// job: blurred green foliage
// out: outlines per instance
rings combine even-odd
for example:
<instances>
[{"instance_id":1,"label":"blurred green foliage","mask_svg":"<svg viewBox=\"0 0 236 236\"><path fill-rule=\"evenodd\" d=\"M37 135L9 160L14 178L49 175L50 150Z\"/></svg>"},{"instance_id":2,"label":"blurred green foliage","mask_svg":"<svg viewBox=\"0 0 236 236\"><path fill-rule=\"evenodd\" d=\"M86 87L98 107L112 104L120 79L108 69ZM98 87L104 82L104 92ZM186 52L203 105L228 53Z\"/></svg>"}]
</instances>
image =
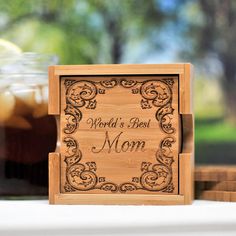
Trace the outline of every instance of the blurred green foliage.
<instances>
[{"instance_id":1,"label":"blurred green foliage","mask_svg":"<svg viewBox=\"0 0 236 236\"><path fill-rule=\"evenodd\" d=\"M224 99L223 92L221 86L220 81L216 79L205 79L205 77L201 77L197 76L194 82L195 93L194 94L194 107L195 115L196 119L202 119L200 120L209 119L224 119L224 107L219 104L224 104Z\"/></svg>"},{"instance_id":2,"label":"blurred green foliage","mask_svg":"<svg viewBox=\"0 0 236 236\"><path fill-rule=\"evenodd\" d=\"M3 27L0 27L0 32L3 37L18 44L23 50L57 54L60 58L62 64L106 63L120 63L131 48L127 49L128 45L142 43L145 39L158 30L166 17L158 8L156 1L150 0L148 3L144 0L128 0L130 1L123 0L119 1L115 0L40 0L35 1L15 0L0 0L0 16L3 20ZM150 50L155 47L155 43L150 40L147 49Z\"/></svg>"},{"instance_id":3,"label":"blurred green foliage","mask_svg":"<svg viewBox=\"0 0 236 236\"><path fill-rule=\"evenodd\" d=\"M196 119L196 144L206 142L219 142L236 141L236 108L235 104L236 96L236 49L235 45L236 39L236 1L232 0L219 1L183 0L80 0L37 0L33 1L21 0L0 0L0 36L17 44L25 51L55 54L59 56L61 64L125 63L146 63L145 58L150 58L148 62L156 63L160 61L173 62L186 60L191 61L196 65L195 95L194 95Z\"/></svg>"},{"instance_id":4,"label":"blurred green foliage","mask_svg":"<svg viewBox=\"0 0 236 236\"><path fill-rule=\"evenodd\" d=\"M236 142L236 137L235 132L236 134L236 127L230 123L222 120L213 120L209 119L199 120L197 118L196 123L195 136L195 140L196 144L200 143L201 142L219 143L230 142Z\"/></svg>"}]
</instances>

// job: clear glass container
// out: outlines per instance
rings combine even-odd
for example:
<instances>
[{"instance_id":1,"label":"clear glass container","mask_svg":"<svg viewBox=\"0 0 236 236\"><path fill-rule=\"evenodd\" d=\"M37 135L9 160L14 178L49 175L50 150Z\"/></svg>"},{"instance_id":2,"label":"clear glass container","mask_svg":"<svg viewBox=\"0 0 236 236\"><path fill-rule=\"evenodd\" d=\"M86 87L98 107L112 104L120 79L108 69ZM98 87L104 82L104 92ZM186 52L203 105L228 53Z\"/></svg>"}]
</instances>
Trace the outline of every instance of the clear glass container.
<instances>
[{"instance_id":1,"label":"clear glass container","mask_svg":"<svg viewBox=\"0 0 236 236\"><path fill-rule=\"evenodd\" d=\"M47 73L49 65L57 63L57 58L54 56L31 53L24 53L18 56L9 58L0 58L0 152L0 196L13 196L46 195L48 183L48 153L54 151L56 146L56 123L54 117L48 116L47 112L48 102L48 77Z\"/></svg>"}]
</instances>

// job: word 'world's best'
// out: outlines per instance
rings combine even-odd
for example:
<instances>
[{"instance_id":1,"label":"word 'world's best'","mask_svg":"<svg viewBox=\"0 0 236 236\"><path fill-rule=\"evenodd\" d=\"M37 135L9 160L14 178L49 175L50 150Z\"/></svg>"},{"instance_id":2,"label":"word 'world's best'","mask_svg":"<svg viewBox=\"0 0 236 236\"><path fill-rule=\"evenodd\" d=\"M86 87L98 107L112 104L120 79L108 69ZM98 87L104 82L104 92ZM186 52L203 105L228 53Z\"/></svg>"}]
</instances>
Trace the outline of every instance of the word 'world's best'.
<instances>
[{"instance_id":1,"label":"word 'world's best'","mask_svg":"<svg viewBox=\"0 0 236 236\"><path fill-rule=\"evenodd\" d=\"M137 117L134 117L130 118L128 122L126 124L121 117L113 118L111 118L107 120L105 120L100 117L96 118L88 118L87 120L87 124L88 124L90 129L109 128L126 128L130 129L145 128L150 128L150 125L151 119L144 121Z\"/></svg>"}]
</instances>

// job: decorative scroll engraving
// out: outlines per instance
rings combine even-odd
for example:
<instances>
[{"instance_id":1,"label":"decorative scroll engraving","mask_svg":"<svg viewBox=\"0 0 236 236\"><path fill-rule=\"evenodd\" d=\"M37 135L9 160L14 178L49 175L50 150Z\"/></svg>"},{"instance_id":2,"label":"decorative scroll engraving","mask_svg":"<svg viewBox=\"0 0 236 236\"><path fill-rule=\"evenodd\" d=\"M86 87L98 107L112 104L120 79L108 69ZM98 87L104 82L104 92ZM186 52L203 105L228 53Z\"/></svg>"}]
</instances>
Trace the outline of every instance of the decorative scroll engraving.
<instances>
[{"instance_id":1,"label":"decorative scroll engraving","mask_svg":"<svg viewBox=\"0 0 236 236\"><path fill-rule=\"evenodd\" d=\"M166 192L170 193L174 191L174 187L172 181L172 163L174 162L171 149L172 145L175 141L173 137L167 137L161 141L160 147L156 153L156 157L157 163L142 162L141 167L141 172L142 172L140 177L133 177L131 182L121 184L119 188L120 192L128 192L140 189L150 191L159 191Z\"/></svg>"},{"instance_id":2,"label":"decorative scroll engraving","mask_svg":"<svg viewBox=\"0 0 236 236\"><path fill-rule=\"evenodd\" d=\"M73 133L77 128L79 123L82 118L82 114L80 110L76 107L74 107L70 104L67 104L67 105L64 111L65 111L66 118L67 124L66 122L66 127L64 129L64 133L69 134Z\"/></svg>"},{"instance_id":3,"label":"decorative scroll engraving","mask_svg":"<svg viewBox=\"0 0 236 236\"><path fill-rule=\"evenodd\" d=\"M78 81L69 79L66 79L64 84L66 88L66 106L65 110L66 120L67 121L66 126L64 129L64 133L67 134L71 134L75 132L82 118L82 113L79 108L84 107L87 109L95 109L97 104L97 102L95 98L98 94L105 94L105 89L103 88L112 88L117 85L117 81L115 79L109 80L104 80L99 82L95 82L83 80ZM104 87L102 88L99 87Z\"/></svg>"},{"instance_id":4,"label":"decorative scroll engraving","mask_svg":"<svg viewBox=\"0 0 236 236\"><path fill-rule=\"evenodd\" d=\"M131 88L137 84L138 82L134 80L128 79L130 80L125 79L121 79L120 81L120 85L124 87L125 88Z\"/></svg>"},{"instance_id":5,"label":"decorative scroll engraving","mask_svg":"<svg viewBox=\"0 0 236 236\"><path fill-rule=\"evenodd\" d=\"M133 94L141 94L142 98L140 104L142 109L149 109L153 107L153 106L158 108L156 112L155 116L160 125L160 127L165 133L170 134L174 133L175 129L172 126L171 119L171 115L173 115L174 110L172 107L172 88L174 83L173 79L169 78L169 79L156 80L138 81L126 79L122 79L119 84L125 88L133 88L132 91Z\"/></svg>"},{"instance_id":6,"label":"decorative scroll engraving","mask_svg":"<svg viewBox=\"0 0 236 236\"><path fill-rule=\"evenodd\" d=\"M174 161L171 148L175 140L172 136L168 136L162 140L156 153L156 163L146 162L142 162L140 169L140 176L131 178L133 180L118 185L109 181L104 177L100 177L96 175L97 166L96 162L91 162L81 163L82 155L77 142L74 138L67 135L71 135L76 131L83 116L80 108L91 109L96 109L97 105L96 95L102 95L106 93L106 89L111 89L118 85L131 90L132 94L141 94L140 105L142 109L149 109L156 107L155 117L159 124L161 130L168 135L172 134L176 131L172 126L172 117L174 110L172 106L172 90L174 82L173 78L165 79L157 79L141 81L137 80L123 78L117 79L113 78L108 80L94 81L66 79L64 83L66 90L66 108L64 109L66 120L66 125L63 131L67 136L62 140L66 147L65 157L66 169L66 180L64 187L65 192L82 191L87 191L95 189L99 189L104 191L126 193L138 190L153 191L172 193L175 189L172 180L172 164Z\"/></svg>"},{"instance_id":7,"label":"decorative scroll engraving","mask_svg":"<svg viewBox=\"0 0 236 236\"><path fill-rule=\"evenodd\" d=\"M138 188L135 184L127 182L128 183L124 183L119 186L119 189L121 193L124 193L134 191L138 189Z\"/></svg>"},{"instance_id":8,"label":"decorative scroll engraving","mask_svg":"<svg viewBox=\"0 0 236 236\"><path fill-rule=\"evenodd\" d=\"M114 79L108 80L104 80L100 81L100 83L103 87L107 88L111 88L115 87L118 83L118 81L117 80L113 78Z\"/></svg>"},{"instance_id":9,"label":"decorative scroll engraving","mask_svg":"<svg viewBox=\"0 0 236 236\"><path fill-rule=\"evenodd\" d=\"M123 193L141 189L149 191L161 191L170 193L173 192L174 188L172 181L172 168L173 158L171 149L172 145L175 141L173 137L168 137L162 140L160 145L160 149L156 153L156 157L157 163L153 164L149 162L143 162L141 165L141 177L132 177L132 182L122 183L119 187L117 184L110 182L106 182L105 177L98 177L96 174L97 167L95 162L88 162L84 164L80 163L82 157L82 153L79 149L77 142L71 137L67 137L62 140L66 143L67 149L66 153L65 160L67 166L66 171L66 179L67 181L64 188L66 192L70 192L76 190L85 191L93 189L98 189L106 191L116 192L119 191ZM102 181L102 184L97 184Z\"/></svg>"},{"instance_id":10,"label":"decorative scroll engraving","mask_svg":"<svg viewBox=\"0 0 236 236\"><path fill-rule=\"evenodd\" d=\"M109 182L107 182L103 184L98 188L101 190L115 192L119 191L118 190L118 186L116 184Z\"/></svg>"},{"instance_id":11,"label":"decorative scroll engraving","mask_svg":"<svg viewBox=\"0 0 236 236\"><path fill-rule=\"evenodd\" d=\"M66 145L67 148L65 157L66 169L66 182L64 186L65 192L70 192L78 190L83 191L87 191L93 189L98 189L106 191L117 192L118 188L116 184L110 182L106 182L105 176L99 178L96 174L97 167L95 162L87 162L84 164L80 163L82 158L82 154L78 147L78 143L71 137L66 137L62 140ZM98 182L104 182L99 185Z\"/></svg>"},{"instance_id":12,"label":"decorative scroll engraving","mask_svg":"<svg viewBox=\"0 0 236 236\"><path fill-rule=\"evenodd\" d=\"M79 108L85 106L86 109L96 109L97 102L95 98L97 94L105 94L105 90L98 87L99 86L106 88L113 88L119 84L125 88L133 88L131 93L135 94L140 93L142 97L140 104L143 109L149 109L153 107L153 106L158 108L156 112L155 116L160 125L160 127L165 133L170 134L174 133L176 131L172 126L171 119L172 121L171 115L173 115L174 110L172 107L172 88L174 83L174 79L168 78L170 79L154 80L138 81L126 79L119 79L103 80L99 82L95 82L83 80L78 81L74 80L65 80L66 92L66 104L65 113L67 122L64 131L67 134L72 134L78 127L78 125L82 118L82 113Z\"/></svg>"}]
</instances>

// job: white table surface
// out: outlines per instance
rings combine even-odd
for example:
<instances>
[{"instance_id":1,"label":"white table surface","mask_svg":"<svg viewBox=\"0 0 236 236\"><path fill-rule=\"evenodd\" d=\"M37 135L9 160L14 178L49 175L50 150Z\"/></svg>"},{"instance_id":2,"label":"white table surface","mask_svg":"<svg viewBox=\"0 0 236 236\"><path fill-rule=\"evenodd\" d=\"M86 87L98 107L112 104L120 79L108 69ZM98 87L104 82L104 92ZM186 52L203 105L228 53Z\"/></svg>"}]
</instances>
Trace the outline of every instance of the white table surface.
<instances>
[{"instance_id":1,"label":"white table surface","mask_svg":"<svg viewBox=\"0 0 236 236\"><path fill-rule=\"evenodd\" d=\"M229 203L205 201L195 201L193 205L189 206L89 206L85 205L83 206L75 205L71 206L67 205L49 205L47 200L42 200L12 201L0 200L0 236L37 236L42 235L46 236L95 235L138 235L179 235L183 236L188 235L208 236L213 235L229 235L236 236L236 203Z\"/></svg>"}]
</instances>

